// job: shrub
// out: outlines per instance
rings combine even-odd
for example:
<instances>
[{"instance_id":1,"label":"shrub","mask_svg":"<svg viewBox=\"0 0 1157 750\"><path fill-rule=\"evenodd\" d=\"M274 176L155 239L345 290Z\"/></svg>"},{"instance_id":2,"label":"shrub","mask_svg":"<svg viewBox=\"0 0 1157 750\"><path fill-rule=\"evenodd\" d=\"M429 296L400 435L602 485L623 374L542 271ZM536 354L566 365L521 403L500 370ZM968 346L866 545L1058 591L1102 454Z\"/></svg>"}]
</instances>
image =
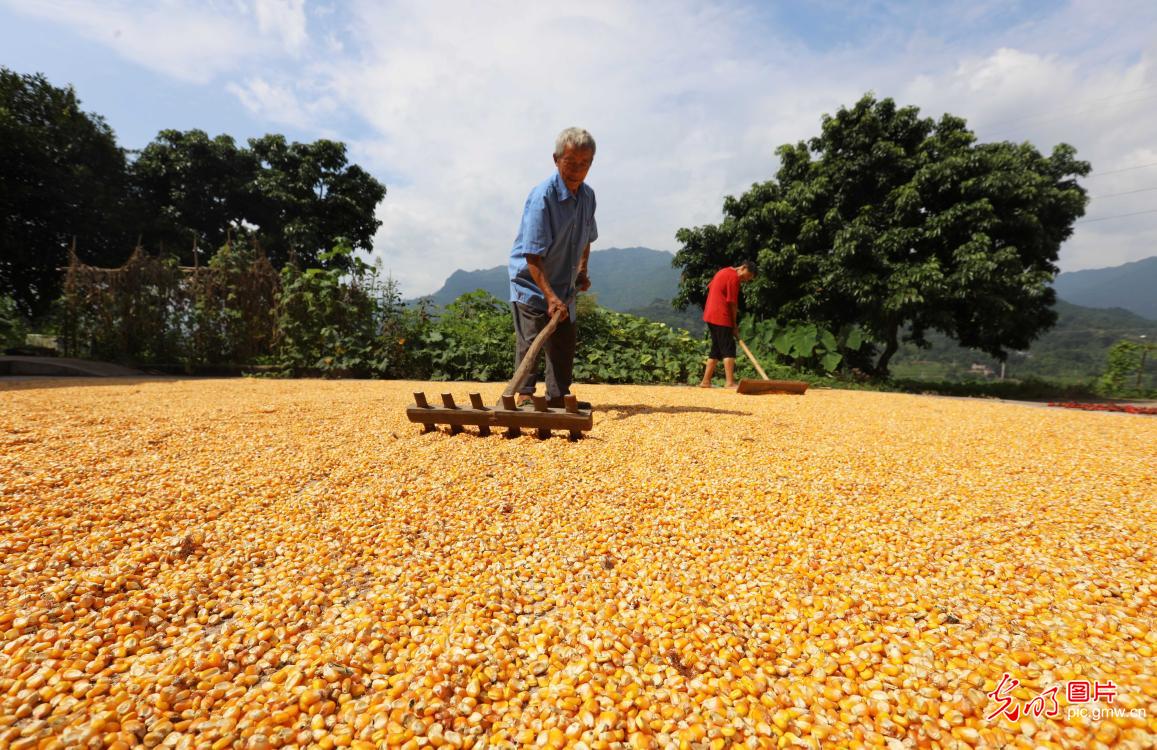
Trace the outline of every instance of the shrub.
<instances>
[{"instance_id":1,"label":"shrub","mask_svg":"<svg viewBox=\"0 0 1157 750\"><path fill-rule=\"evenodd\" d=\"M511 312L507 304L485 291L477 290L462 295L444 309L428 326L419 331L418 350L413 353L416 372L424 372L426 377L433 380L461 380L484 381L501 380L511 377L513 373L514 332Z\"/></svg>"},{"instance_id":2,"label":"shrub","mask_svg":"<svg viewBox=\"0 0 1157 750\"><path fill-rule=\"evenodd\" d=\"M1122 340L1112 346L1109 351L1106 371L1098 380L1095 387L1097 392L1102 396L1127 398L1149 396L1153 390L1146 382L1146 361L1157 347L1153 344Z\"/></svg>"},{"instance_id":3,"label":"shrub","mask_svg":"<svg viewBox=\"0 0 1157 750\"><path fill-rule=\"evenodd\" d=\"M665 324L599 307L591 298L583 296L580 300L578 319L578 349L575 365L575 381L601 383L669 384L686 383L701 374L705 352L704 344L686 331L671 328Z\"/></svg>"},{"instance_id":4,"label":"shrub","mask_svg":"<svg viewBox=\"0 0 1157 750\"><path fill-rule=\"evenodd\" d=\"M367 264L353 256L350 246L340 245L322 256L323 262L345 257L350 268L348 273L336 267L327 269L312 268L303 270L291 263L281 271L281 289L277 300L275 341L272 362L288 375L365 376L375 374L374 357L377 340L374 289L376 278Z\"/></svg>"},{"instance_id":5,"label":"shrub","mask_svg":"<svg viewBox=\"0 0 1157 750\"><path fill-rule=\"evenodd\" d=\"M16 303L12 298L5 296L0 296L0 349L11 347L20 346L24 343L25 329L25 324L17 309Z\"/></svg>"}]
</instances>

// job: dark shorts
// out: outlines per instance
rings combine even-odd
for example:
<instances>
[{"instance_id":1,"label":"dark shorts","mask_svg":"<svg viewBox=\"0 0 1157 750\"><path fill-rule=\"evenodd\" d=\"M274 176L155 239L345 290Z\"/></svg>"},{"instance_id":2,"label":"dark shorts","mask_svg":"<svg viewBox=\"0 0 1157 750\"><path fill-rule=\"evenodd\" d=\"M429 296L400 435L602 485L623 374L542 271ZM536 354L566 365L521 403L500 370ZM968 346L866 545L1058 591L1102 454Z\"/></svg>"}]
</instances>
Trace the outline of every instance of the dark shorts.
<instances>
[{"instance_id":1,"label":"dark shorts","mask_svg":"<svg viewBox=\"0 0 1157 750\"><path fill-rule=\"evenodd\" d=\"M709 359L736 359L736 343L732 328L708 323L711 342Z\"/></svg>"}]
</instances>

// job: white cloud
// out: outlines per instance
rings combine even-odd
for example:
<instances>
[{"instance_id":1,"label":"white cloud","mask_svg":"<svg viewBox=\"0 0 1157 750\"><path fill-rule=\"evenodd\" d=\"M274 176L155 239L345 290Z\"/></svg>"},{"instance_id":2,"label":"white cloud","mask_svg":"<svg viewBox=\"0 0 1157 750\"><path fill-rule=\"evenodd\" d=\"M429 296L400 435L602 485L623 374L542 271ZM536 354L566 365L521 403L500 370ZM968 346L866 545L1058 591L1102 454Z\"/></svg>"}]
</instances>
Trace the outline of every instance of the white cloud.
<instances>
[{"instance_id":1,"label":"white cloud","mask_svg":"<svg viewBox=\"0 0 1157 750\"><path fill-rule=\"evenodd\" d=\"M321 94L316 98L301 98L294 84L257 77L249 78L242 82L228 82L225 89L238 98L247 110L263 119L323 134L327 137L336 137L337 133L323 126L334 114L339 106L331 98Z\"/></svg>"},{"instance_id":2,"label":"white cloud","mask_svg":"<svg viewBox=\"0 0 1157 750\"><path fill-rule=\"evenodd\" d=\"M562 13L545 6L486 5L381 6L364 2L355 11L364 58L335 62L329 72L344 101L382 135L376 144L360 153L399 178L385 204L377 248L409 293L432 292L451 270L503 264L527 190L552 169L546 153L556 130L573 123L588 127L600 142L599 154L589 180L600 196L601 247L636 244L674 250L676 229L719 220L722 199L774 174L776 146L815 135L822 114L853 103L868 89L920 107L928 116L953 111L975 124L1004 123L994 138L1032 139L1046 154L1057 142L1071 142L1095 165L1136 158L1120 146L1143 136L1157 109L1148 106L1149 117L1118 107L1101 107L1082 119L1038 118L1100 94L1131 90L1155 81L1145 59L1117 52L1109 35L1090 43L1089 27L1104 33L1112 18L1095 5L1076 5L1057 18L951 44L938 43L936 28L922 30L924 41L893 49L884 42L817 53L780 30L762 26L754 34L742 9L705 11L691 4L618 4ZM1112 241L1085 225L1061 251L1061 268L1074 269L1152 254L1142 235L1116 230ZM965 22L972 12L962 4L946 23Z\"/></svg>"},{"instance_id":3,"label":"white cloud","mask_svg":"<svg viewBox=\"0 0 1157 750\"><path fill-rule=\"evenodd\" d=\"M615 3L558 11L546 5L449 3L384 7L370 2L356 6L354 25L366 35L354 43L362 57L331 62L329 90L381 134L373 143L356 143L354 152L380 172L396 175L383 209L377 248L409 294L433 291L455 267L476 268L504 264L527 192L554 169L549 157L557 131L573 123L590 129L600 146L589 181L599 194L600 247L640 244L674 250L677 227L717 220L722 197L770 174L774 144L762 138L778 130L775 117L756 125L751 118L765 116L764 98L751 93L788 74L762 60L748 60L733 53L739 43L733 17L682 6L647 7Z\"/></svg>"},{"instance_id":4,"label":"white cloud","mask_svg":"<svg viewBox=\"0 0 1157 750\"><path fill-rule=\"evenodd\" d=\"M357 0L321 4L296 0L199 3L173 0L157 5L58 1L16 4L21 12L59 21L153 70L187 80L214 81L264 123L349 142L352 157L388 184L376 250L408 295L430 292L452 271L505 264L526 193L552 170L550 151L557 131L572 124L591 129L600 146L589 180L599 195L600 247L639 245L675 250L675 230L719 220L723 195L738 193L775 173L775 147L816 135L821 115L854 103L866 90L917 106L929 117L948 112L965 117L983 139L1031 140L1046 154L1057 142L1069 142L1101 173L1155 160L1151 124L1157 120L1157 6L1147 0L1076 0L1065 6L1026 10L1001 2L821 4L807 10L827 14L840 36L822 38L823 29L789 27L757 1L705 6L690 0L586 3L573 7L499 0L490 3ZM1082 224L1060 254L1066 271L1152 256L1157 215ZM1091 194L1157 185L1157 169L1104 175L1087 181ZM1088 219L1153 206L1153 193L1094 200Z\"/></svg>"},{"instance_id":5,"label":"white cloud","mask_svg":"<svg viewBox=\"0 0 1157 750\"><path fill-rule=\"evenodd\" d=\"M205 2L174 0L152 3L142 3L125 0L4 0L6 4L18 13L58 23L91 40L105 45L114 53L143 67L182 81L206 84L225 74L234 72L257 61L300 50L306 39L302 0L255 0L255 5L224 0Z\"/></svg>"},{"instance_id":6,"label":"white cloud","mask_svg":"<svg viewBox=\"0 0 1157 750\"><path fill-rule=\"evenodd\" d=\"M948 111L967 117L981 140L1030 141L1046 154L1060 142L1076 146L1079 158L1091 163L1094 172L1083 183L1092 198L1085 217L1075 225L1073 237L1062 247L1059 263L1062 270L1106 267L1157 254L1157 214L1123 215L1157 207L1153 193L1104 196L1157 185L1157 168L1126 169L1157 162L1157 152L1153 151L1152 123L1157 117L1157 71L1153 67L1152 50L1144 52L1135 63L1111 61L1084 65L1078 60L1002 48L985 57L966 58L953 70L938 77L924 76L909 85L907 99L920 102L925 113Z\"/></svg>"},{"instance_id":7,"label":"white cloud","mask_svg":"<svg viewBox=\"0 0 1157 750\"><path fill-rule=\"evenodd\" d=\"M308 39L304 4L305 0L254 0L255 10L258 26L261 32L279 37L287 50L293 52L301 51Z\"/></svg>"}]
</instances>

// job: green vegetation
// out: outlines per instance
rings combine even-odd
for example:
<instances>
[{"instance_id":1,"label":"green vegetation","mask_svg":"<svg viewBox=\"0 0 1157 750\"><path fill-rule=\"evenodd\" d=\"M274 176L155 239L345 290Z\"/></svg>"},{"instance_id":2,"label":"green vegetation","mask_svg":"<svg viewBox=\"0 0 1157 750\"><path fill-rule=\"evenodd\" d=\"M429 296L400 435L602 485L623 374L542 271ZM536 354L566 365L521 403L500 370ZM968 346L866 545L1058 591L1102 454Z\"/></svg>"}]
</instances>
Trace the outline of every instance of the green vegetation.
<instances>
[{"instance_id":1,"label":"green vegetation","mask_svg":"<svg viewBox=\"0 0 1157 750\"><path fill-rule=\"evenodd\" d=\"M513 375L514 335L512 316L509 305L485 291L479 290L461 295L434 317L427 317L412 339L416 345L409 353L416 373L423 373L422 379L491 381L504 379Z\"/></svg>"},{"instance_id":2,"label":"green vegetation","mask_svg":"<svg viewBox=\"0 0 1157 750\"><path fill-rule=\"evenodd\" d=\"M300 267L326 267L346 263L354 256L326 252L339 242L357 250L369 250L380 221L374 216L375 208L385 197L386 189L359 166L348 164L345 144L322 139L312 143L288 143L284 136L271 134L248 140L248 147L238 147L230 136L211 138L201 130L164 130L129 165L129 178L134 191L133 216L145 247L166 248L187 264L194 263L194 246L204 250L220 247L233 238L256 239L275 267L281 268L294 255Z\"/></svg>"},{"instance_id":3,"label":"green vegetation","mask_svg":"<svg viewBox=\"0 0 1157 750\"><path fill-rule=\"evenodd\" d=\"M59 267L67 264L68 248L74 239L91 260L107 263L116 255L119 265L131 249L131 229L126 231L123 200L127 186L127 169L123 151L116 145L113 132L101 117L81 112L75 91L51 86L43 76L18 75L0 66L0 200L0 295L11 296L24 317L44 315L60 291Z\"/></svg>"},{"instance_id":4,"label":"green vegetation","mask_svg":"<svg viewBox=\"0 0 1157 750\"><path fill-rule=\"evenodd\" d=\"M592 296L580 295L578 309L578 350L576 354L575 375L577 381L604 383L686 383L699 372L703 360L703 344L684 331L672 329L666 325L601 307ZM440 380L500 381L512 377L514 366L514 330L509 305L485 291L479 290L462 295L436 316L428 318L416 337L417 347L409 353L418 377Z\"/></svg>"},{"instance_id":5,"label":"green vegetation","mask_svg":"<svg viewBox=\"0 0 1157 750\"><path fill-rule=\"evenodd\" d=\"M576 355L575 376L577 381L603 383L674 384L687 383L701 374L706 352L705 344L686 331L671 328L665 324L604 308L580 297L578 351Z\"/></svg>"},{"instance_id":6,"label":"green vegetation","mask_svg":"<svg viewBox=\"0 0 1157 750\"><path fill-rule=\"evenodd\" d=\"M352 257L352 247L341 246L320 258L325 262L343 256L344 261L352 260L349 273L344 273L336 267L300 269L291 263L282 269L280 289L276 299L272 362L287 375L318 374L325 376L369 376L379 369L388 369L388 363L378 363L376 323L381 309L376 276L364 262Z\"/></svg>"},{"instance_id":7,"label":"green vegetation","mask_svg":"<svg viewBox=\"0 0 1157 750\"><path fill-rule=\"evenodd\" d=\"M677 264L685 270L676 304L703 304L709 280L719 268L748 259L756 261L760 275L743 290L747 309L757 316L820 326L832 331L858 324L868 337L867 351L877 350L875 359L863 366L884 378L904 335L919 345L932 330L1002 360L1010 350L1021 350L1056 321L1051 283L1060 244L1071 234L1073 222L1083 214L1088 197L1074 179L1089 172L1089 164L1076 160L1074 148L1061 144L1046 158L1029 143L979 143L961 118L945 115L938 121L919 117L916 107L897 107L891 99L877 100L870 95L832 117L825 115L820 136L778 149L781 165L774 179L755 185L741 197L725 199L723 223L678 231Z\"/></svg>"},{"instance_id":8,"label":"green vegetation","mask_svg":"<svg viewBox=\"0 0 1157 750\"><path fill-rule=\"evenodd\" d=\"M785 324L773 319L757 321L750 316L742 320L739 328L740 338L746 343L766 351L774 351L782 361L797 369L824 374L834 373L844 361L844 353L856 354L865 342L862 333L857 327L847 326L838 336L828 329L813 323L799 324Z\"/></svg>"},{"instance_id":9,"label":"green vegetation","mask_svg":"<svg viewBox=\"0 0 1157 750\"><path fill-rule=\"evenodd\" d=\"M1157 386L1154 379L1154 374L1157 356L1157 344L1150 342L1139 342L1122 340L1113 345L1108 352L1108 364L1105 372L1096 384L1097 391L1103 395L1120 398L1143 397L1151 397L1157 395Z\"/></svg>"},{"instance_id":10,"label":"green vegetation","mask_svg":"<svg viewBox=\"0 0 1157 750\"><path fill-rule=\"evenodd\" d=\"M464 294L442 310L402 305L395 283L355 257L349 245L340 245L319 259L330 267L302 269L291 263L278 272L253 250L223 248L208 267L183 272L174 261L137 253L124 268L109 272L78 265L70 267L61 304L62 340L66 353L146 367L181 367L189 372L219 371L223 365L290 376L406 378L429 380L504 381L514 373L514 329L508 304L482 290ZM593 296L581 295L579 307L579 345L575 376L580 381L614 383L685 383L700 373L705 345L685 331L600 307Z\"/></svg>"},{"instance_id":11,"label":"green vegetation","mask_svg":"<svg viewBox=\"0 0 1157 750\"><path fill-rule=\"evenodd\" d=\"M216 248L233 243L256 241L278 269L295 257L299 266L328 268L353 256L324 254L340 242L359 250L369 250L380 222L374 215L386 189L359 166L347 164L345 145L337 142L291 143L275 133L248 140L248 147L238 147L230 136L209 137L205 132L165 130L139 153L130 154L116 144L114 133L99 115L84 113L73 88L55 88L41 75L20 75L0 67L0 231L0 294L13 297L25 318L44 320L62 290L60 268L68 265L71 247L83 263L108 268L122 266L134 251L134 243L175 258L178 265L194 266L206 263Z\"/></svg>"},{"instance_id":12,"label":"green vegetation","mask_svg":"<svg viewBox=\"0 0 1157 750\"><path fill-rule=\"evenodd\" d=\"M613 383L686 383L699 377L706 349L700 310L707 280L722 266L754 258L761 273L744 291L743 335L773 377L801 378L816 384L996 394L1093 394L1135 398L1156 392L1152 349L1157 323L1122 310L1094 310L1056 301L1051 286L1058 248L1085 207L1086 195L1074 180L1090 168L1064 143L1045 158L1030 144L978 143L961 118L920 119L918 110L868 96L824 121L819 137L780 147L781 167L774 178L726 201L721 224L680 230L677 256L639 247L593 252L590 261L595 294L580 297L578 380ZM505 266L452 275L434 304L403 305L395 285L357 257L370 248L385 187L347 159L344 144L324 140L302 145L271 134L239 146L228 136L166 129L138 153L125 152L101 116L83 112L74 90L0 69L0 277L0 344L19 345L28 329L55 328L66 353L128 363L199 371L259 367L279 374L494 381L507 378L515 365ZM1073 273L1072 289L1096 299L1146 297L1155 258L1120 269ZM741 356L739 376L756 376ZM1010 379L993 383L1003 364Z\"/></svg>"},{"instance_id":13,"label":"green vegetation","mask_svg":"<svg viewBox=\"0 0 1157 750\"><path fill-rule=\"evenodd\" d=\"M1003 364L1006 377L1015 379L1034 378L1064 384L1090 384L1104 372L1110 347L1122 338L1157 341L1157 323L1120 309L1092 309L1057 301L1058 324L1032 343L1028 351L1012 351L1004 363L978 351L962 347L941 334L928 335L928 348L920 348L910 343L904 344L894 359L892 374L900 378L969 381L999 378Z\"/></svg>"},{"instance_id":14,"label":"green vegetation","mask_svg":"<svg viewBox=\"0 0 1157 750\"><path fill-rule=\"evenodd\" d=\"M24 343L25 327L24 322L18 311L15 301L9 297L0 295L0 349L22 345Z\"/></svg>"}]
</instances>

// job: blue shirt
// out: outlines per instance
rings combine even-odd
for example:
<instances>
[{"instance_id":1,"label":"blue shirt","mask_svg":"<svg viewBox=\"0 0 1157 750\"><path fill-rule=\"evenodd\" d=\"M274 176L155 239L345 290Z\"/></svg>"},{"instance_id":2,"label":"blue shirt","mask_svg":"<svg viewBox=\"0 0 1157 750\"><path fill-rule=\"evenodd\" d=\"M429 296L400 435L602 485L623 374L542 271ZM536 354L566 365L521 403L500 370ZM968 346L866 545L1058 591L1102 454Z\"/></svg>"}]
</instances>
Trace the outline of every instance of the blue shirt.
<instances>
[{"instance_id":1,"label":"blue shirt","mask_svg":"<svg viewBox=\"0 0 1157 750\"><path fill-rule=\"evenodd\" d=\"M594 191L583 182L574 196L557 172L533 188L526 202L518 234L510 254L509 270L511 302L518 302L541 312L548 308L544 295L530 276L525 256L536 255L543 258L543 270L554 293L567 304L571 321L575 319L576 280L584 249L599 236L595 219L596 201Z\"/></svg>"}]
</instances>

